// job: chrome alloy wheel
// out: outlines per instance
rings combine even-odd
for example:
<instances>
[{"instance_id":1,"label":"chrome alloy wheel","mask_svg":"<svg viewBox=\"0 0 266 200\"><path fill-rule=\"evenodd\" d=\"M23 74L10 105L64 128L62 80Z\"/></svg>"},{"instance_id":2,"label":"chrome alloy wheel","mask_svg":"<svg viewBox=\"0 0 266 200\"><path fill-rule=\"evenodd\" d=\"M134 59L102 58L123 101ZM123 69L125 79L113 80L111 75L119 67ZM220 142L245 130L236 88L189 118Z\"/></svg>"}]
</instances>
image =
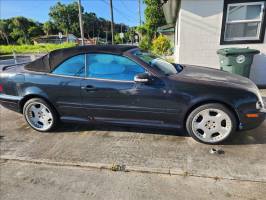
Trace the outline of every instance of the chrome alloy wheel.
<instances>
[{"instance_id":1,"label":"chrome alloy wheel","mask_svg":"<svg viewBox=\"0 0 266 200\"><path fill-rule=\"evenodd\" d=\"M196 137L201 140L205 142L212 143L218 142L224 140L231 133L233 125L232 126L232 121L227 113L219 109L206 109L201 111L196 115L195 116L192 121L192 130Z\"/></svg>"},{"instance_id":2,"label":"chrome alloy wheel","mask_svg":"<svg viewBox=\"0 0 266 200\"><path fill-rule=\"evenodd\" d=\"M28 105L25 111L25 115L26 119L31 126L36 129L41 131L45 131L49 129L53 124L54 119L52 114L48 107L47 108L44 104L37 102L35 102Z\"/></svg>"}]
</instances>

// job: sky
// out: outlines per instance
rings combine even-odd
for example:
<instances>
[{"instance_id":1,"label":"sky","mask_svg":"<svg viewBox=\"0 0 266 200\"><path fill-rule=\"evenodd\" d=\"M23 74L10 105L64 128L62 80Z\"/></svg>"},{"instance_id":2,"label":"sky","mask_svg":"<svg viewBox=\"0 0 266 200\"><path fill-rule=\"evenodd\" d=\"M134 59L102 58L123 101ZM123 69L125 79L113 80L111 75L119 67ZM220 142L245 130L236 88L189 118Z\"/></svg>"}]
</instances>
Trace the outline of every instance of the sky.
<instances>
[{"instance_id":1,"label":"sky","mask_svg":"<svg viewBox=\"0 0 266 200\"><path fill-rule=\"evenodd\" d=\"M78 0L0 0L0 18L4 19L17 16L23 16L40 22L44 22L49 20L48 12L49 14L49 8L59 1L62 3L69 3ZM139 25L138 6L138 0L113 0L114 14L114 23L123 23L130 26L134 26ZM82 5L86 12L94 12L98 17L102 17L106 19L110 19L110 15L109 0L81 0ZM142 21L144 17L143 15L144 9L144 4L141 4Z\"/></svg>"}]
</instances>

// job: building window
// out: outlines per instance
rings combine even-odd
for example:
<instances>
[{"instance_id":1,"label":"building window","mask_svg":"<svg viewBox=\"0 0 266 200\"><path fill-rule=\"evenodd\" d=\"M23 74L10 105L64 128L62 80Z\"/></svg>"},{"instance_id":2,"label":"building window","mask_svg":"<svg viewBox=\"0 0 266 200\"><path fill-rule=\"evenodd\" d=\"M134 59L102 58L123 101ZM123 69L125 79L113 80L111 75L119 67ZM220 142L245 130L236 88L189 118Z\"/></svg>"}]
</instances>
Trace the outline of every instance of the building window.
<instances>
[{"instance_id":1,"label":"building window","mask_svg":"<svg viewBox=\"0 0 266 200\"><path fill-rule=\"evenodd\" d=\"M265 1L252 2L238 3L227 3L231 1L225 1L224 13L224 17L221 38L221 44L233 44L256 43L262 43L264 38L265 30Z\"/></svg>"}]
</instances>

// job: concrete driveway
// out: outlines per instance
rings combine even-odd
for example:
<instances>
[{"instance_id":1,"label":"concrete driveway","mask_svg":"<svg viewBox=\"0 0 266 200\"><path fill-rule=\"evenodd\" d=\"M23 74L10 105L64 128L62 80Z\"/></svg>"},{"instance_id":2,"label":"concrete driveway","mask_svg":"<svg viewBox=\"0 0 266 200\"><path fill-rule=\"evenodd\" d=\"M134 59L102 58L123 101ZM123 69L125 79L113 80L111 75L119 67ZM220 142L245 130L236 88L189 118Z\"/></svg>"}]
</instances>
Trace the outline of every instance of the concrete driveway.
<instances>
[{"instance_id":1,"label":"concrete driveway","mask_svg":"<svg viewBox=\"0 0 266 200\"><path fill-rule=\"evenodd\" d=\"M22 116L1 107L0 128L1 156L0 199L115 199L265 199L266 193L266 121L257 130L236 133L232 140L221 146L215 146L200 144L184 134L173 130L163 130L127 128L104 126L98 126L62 124L56 132L50 133L40 133L33 130L25 123ZM222 154L212 154L208 151L212 148L222 148Z\"/></svg>"}]
</instances>

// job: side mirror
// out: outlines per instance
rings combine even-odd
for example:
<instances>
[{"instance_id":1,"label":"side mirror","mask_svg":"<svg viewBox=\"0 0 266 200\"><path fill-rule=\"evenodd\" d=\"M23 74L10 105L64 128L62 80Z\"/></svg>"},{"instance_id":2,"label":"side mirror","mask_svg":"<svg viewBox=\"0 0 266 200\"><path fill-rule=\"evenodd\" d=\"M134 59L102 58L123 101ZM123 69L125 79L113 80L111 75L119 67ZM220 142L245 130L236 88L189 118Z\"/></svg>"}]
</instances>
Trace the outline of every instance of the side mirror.
<instances>
[{"instance_id":1,"label":"side mirror","mask_svg":"<svg viewBox=\"0 0 266 200\"><path fill-rule=\"evenodd\" d=\"M150 81L150 77L149 74L145 73L143 73L135 75L134 80L136 83L148 83Z\"/></svg>"}]
</instances>

